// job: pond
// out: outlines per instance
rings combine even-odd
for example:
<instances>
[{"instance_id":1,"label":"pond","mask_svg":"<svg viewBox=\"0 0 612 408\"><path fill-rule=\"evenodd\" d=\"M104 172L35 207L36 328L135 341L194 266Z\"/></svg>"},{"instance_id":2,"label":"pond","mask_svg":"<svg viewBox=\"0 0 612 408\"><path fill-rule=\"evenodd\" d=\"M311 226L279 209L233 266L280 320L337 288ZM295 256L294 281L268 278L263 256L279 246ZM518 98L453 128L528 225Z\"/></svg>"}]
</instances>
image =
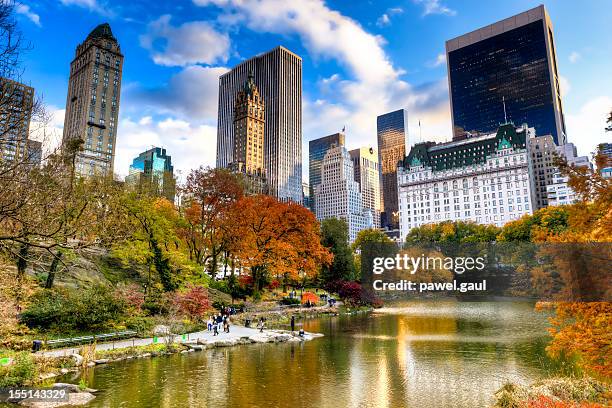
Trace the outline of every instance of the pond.
<instances>
[{"instance_id":1,"label":"pond","mask_svg":"<svg viewBox=\"0 0 612 408\"><path fill-rule=\"evenodd\" d=\"M239 346L156 358L131 360L97 367L67 379L77 384L81 374L90 387L101 390L91 407L360 407L469 408L490 406L494 392L508 381L528 383L555 373L555 365L547 359L544 349L548 339L546 315L533 310L533 304L519 302L475 303L420 301L397 303L374 312L306 320L303 327L308 331L325 333L325 337L301 344L291 343Z\"/></svg>"}]
</instances>

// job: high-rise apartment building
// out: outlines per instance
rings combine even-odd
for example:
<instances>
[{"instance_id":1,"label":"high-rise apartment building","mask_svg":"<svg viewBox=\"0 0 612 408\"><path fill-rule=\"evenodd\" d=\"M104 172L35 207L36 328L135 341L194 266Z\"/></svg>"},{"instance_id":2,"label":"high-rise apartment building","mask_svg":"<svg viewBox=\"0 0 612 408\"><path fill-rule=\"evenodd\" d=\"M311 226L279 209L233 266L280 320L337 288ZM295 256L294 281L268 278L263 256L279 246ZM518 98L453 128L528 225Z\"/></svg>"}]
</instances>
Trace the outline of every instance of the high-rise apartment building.
<instances>
[{"instance_id":1,"label":"high-rise apartment building","mask_svg":"<svg viewBox=\"0 0 612 408\"><path fill-rule=\"evenodd\" d=\"M528 139L534 135L534 129L526 126L516 128L511 124L503 124L496 133L474 137L469 139L438 144L431 142L421 143L414 146L398 171L400 206L400 236L403 241L411 228L426 224L447 221L472 221L482 224L493 224L501 226L526 214L531 214L534 209L534 196L532 170Z\"/></svg>"},{"instance_id":2,"label":"high-rise apartment building","mask_svg":"<svg viewBox=\"0 0 612 408\"><path fill-rule=\"evenodd\" d=\"M397 169L398 163L404 159L406 152L407 120L405 110L401 109L396 111L381 115L377 117L377 134L379 163L381 171L381 195L383 211L381 223L382 227L392 230L397 230L399 226L398 199L397 190Z\"/></svg>"},{"instance_id":3,"label":"high-rise apartment building","mask_svg":"<svg viewBox=\"0 0 612 408\"><path fill-rule=\"evenodd\" d=\"M4 162L11 162L27 160L28 150L28 140L33 104L34 89L21 83L5 78L0 78L0 165Z\"/></svg>"},{"instance_id":4,"label":"high-rise apartment building","mask_svg":"<svg viewBox=\"0 0 612 408\"><path fill-rule=\"evenodd\" d=\"M563 176L558 168L554 168L551 181L546 187L548 206L568 205L575 203L579 198L568 184L569 177ZM567 143L556 148L556 154L565 159L569 165L577 167L585 167L592 170L593 166L587 156L578 156L576 148L573 143Z\"/></svg>"},{"instance_id":5,"label":"high-rise apartment building","mask_svg":"<svg viewBox=\"0 0 612 408\"><path fill-rule=\"evenodd\" d=\"M599 170L603 178L612 178L612 143L602 143L598 145L598 152L604 155L607 159L607 164Z\"/></svg>"},{"instance_id":6,"label":"high-rise apartment building","mask_svg":"<svg viewBox=\"0 0 612 408\"><path fill-rule=\"evenodd\" d=\"M371 211L363 208L361 194L359 190L359 184L355 181L353 163L347 149L343 146L337 146L329 149L323 160L321 168L321 181L315 190L316 218L321 221L330 218L344 219L348 226L349 243L354 242L359 231L373 227L373 217Z\"/></svg>"},{"instance_id":7,"label":"high-rise apartment building","mask_svg":"<svg viewBox=\"0 0 612 408\"><path fill-rule=\"evenodd\" d=\"M533 168L535 199L534 206L536 210L543 208L549 205L547 188L553 181L553 175L557 170L554 164L554 159L557 152L557 148L551 135L544 135L530 138L528 140Z\"/></svg>"},{"instance_id":8,"label":"high-rise apartment building","mask_svg":"<svg viewBox=\"0 0 612 408\"><path fill-rule=\"evenodd\" d=\"M166 198L173 203L176 191L176 185L173 173L173 166L171 160L171 156L167 155L165 148L154 147L142 153L134 159L129 169L129 174L126 178L126 183L133 188L142 193Z\"/></svg>"},{"instance_id":9,"label":"high-rise apartment building","mask_svg":"<svg viewBox=\"0 0 612 408\"><path fill-rule=\"evenodd\" d=\"M494 132L505 117L517 124L526 123L535 128L537 135L551 134L556 145L566 144L566 133L562 105L552 23L543 5L447 41L446 50L454 141L474 135Z\"/></svg>"},{"instance_id":10,"label":"high-rise apartment building","mask_svg":"<svg viewBox=\"0 0 612 408\"><path fill-rule=\"evenodd\" d=\"M323 160L326 154L331 148L345 145L345 137L344 133L337 133L309 141L309 181L311 210L315 212L315 200L316 202L315 192L316 186L320 184L321 180L321 168Z\"/></svg>"},{"instance_id":11,"label":"high-rise apartment building","mask_svg":"<svg viewBox=\"0 0 612 408\"><path fill-rule=\"evenodd\" d=\"M67 147L70 141L81 139L83 143L76 157L76 172L81 175L112 174L114 170L114 165L120 97L123 57L119 44L112 32L109 24L105 23L96 27L76 49L75 57L71 63L63 135L63 147Z\"/></svg>"},{"instance_id":12,"label":"high-rise apartment building","mask_svg":"<svg viewBox=\"0 0 612 408\"><path fill-rule=\"evenodd\" d=\"M378 161L378 154L376 150L371 147L362 147L362 148L351 150L349 154L353 163L355 181L359 184L359 189L362 199L362 207L371 211L373 218L373 224L375 228L380 228L381 203L380 194L380 169Z\"/></svg>"},{"instance_id":13,"label":"high-rise apartment building","mask_svg":"<svg viewBox=\"0 0 612 408\"><path fill-rule=\"evenodd\" d=\"M254 81L257 85L265 106L264 145L264 162L265 174L271 194L284 201L302 202L302 62L302 58L283 47L278 47L272 50L242 62L219 78L218 128L217 133L217 167L229 167L233 161L234 151L234 109L237 94L242 88L250 73L254 74Z\"/></svg>"}]
</instances>

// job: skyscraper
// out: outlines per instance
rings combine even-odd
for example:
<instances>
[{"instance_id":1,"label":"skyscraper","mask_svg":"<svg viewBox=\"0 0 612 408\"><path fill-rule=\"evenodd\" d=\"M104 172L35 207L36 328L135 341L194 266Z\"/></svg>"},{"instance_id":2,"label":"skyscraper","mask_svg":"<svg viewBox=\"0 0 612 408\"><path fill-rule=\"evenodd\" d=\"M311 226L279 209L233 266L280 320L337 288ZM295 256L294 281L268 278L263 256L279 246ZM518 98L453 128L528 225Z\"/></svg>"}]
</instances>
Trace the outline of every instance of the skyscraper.
<instances>
[{"instance_id":1,"label":"skyscraper","mask_svg":"<svg viewBox=\"0 0 612 408\"><path fill-rule=\"evenodd\" d=\"M371 147L364 147L348 151L353 162L354 172L354 180L359 183L359 190L361 194L363 208L370 210L373 216L373 224L375 228L380 228L381 201L380 196L380 169L378 161L378 155L375 149Z\"/></svg>"},{"instance_id":2,"label":"skyscraper","mask_svg":"<svg viewBox=\"0 0 612 408\"><path fill-rule=\"evenodd\" d=\"M126 178L126 183L133 188L142 193L168 198L169 201L174 202L176 187L173 171L173 167L170 156L166 154L166 149L157 147L153 147L134 158L132 165L130 165L129 174Z\"/></svg>"},{"instance_id":3,"label":"skyscraper","mask_svg":"<svg viewBox=\"0 0 612 408\"><path fill-rule=\"evenodd\" d=\"M527 123L536 129L536 135L550 134L558 146L566 143L566 133L560 91L552 24L544 6L540 5L530 10L447 41L446 50L453 131L453 140L458 140L472 135L493 132L507 119L517 124Z\"/></svg>"},{"instance_id":4,"label":"skyscraper","mask_svg":"<svg viewBox=\"0 0 612 408\"><path fill-rule=\"evenodd\" d=\"M21 83L5 78L0 78L0 164L3 162L9 162L22 161L26 159L28 154L28 140L33 104L34 89Z\"/></svg>"},{"instance_id":5,"label":"skyscraper","mask_svg":"<svg viewBox=\"0 0 612 408\"><path fill-rule=\"evenodd\" d=\"M236 166L240 164L244 172L251 174L256 174L263 175L264 165L264 115L265 109L264 104L254 80L254 75L250 72L248 79L245 83L243 89L239 91L236 99L234 111L234 155L232 164Z\"/></svg>"},{"instance_id":6,"label":"skyscraper","mask_svg":"<svg viewBox=\"0 0 612 408\"><path fill-rule=\"evenodd\" d=\"M324 220L330 218L344 219L347 223L348 227L349 242L354 242L358 232L373 226L373 218L371 210L363 208L361 194L359 190L359 184L355 181L353 163L347 149L343 146L335 146L327 151L323 160L321 168L321 181L315 190L315 198L316 216L318 220Z\"/></svg>"},{"instance_id":7,"label":"skyscraper","mask_svg":"<svg viewBox=\"0 0 612 408\"><path fill-rule=\"evenodd\" d=\"M315 194L315 187L321 183L321 168L323 160L327 151L336 146L345 146L345 137L344 133L336 133L334 134L309 141L309 176L310 202L312 211L315 211L315 203L316 199Z\"/></svg>"},{"instance_id":8,"label":"skyscraper","mask_svg":"<svg viewBox=\"0 0 612 408\"><path fill-rule=\"evenodd\" d=\"M397 170L398 162L402 161L406 153L406 134L407 126L406 113L403 109L377 116L377 133L379 161L381 172L381 198L383 202L382 206L384 211L381 222L382 227L392 230L397 230L399 226L397 185Z\"/></svg>"},{"instance_id":9,"label":"skyscraper","mask_svg":"<svg viewBox=\"0 0 612 408\"><path fill-rule=\"evenodd\" d=\"M113 35L109 24L105 23L97 26L76 49L75 57L71 63L63 136L63 148L67 147L70 141L81 138L83 143L76 159L76 172L81 175L113 174L120 96L123 59L118 41Z\"/></svg>"},{"instance_id":10,"label":"skyscraper","mask_svg":"<svg viewBox=\"0 0 612 408\"><path fill-rule=\"evenodd\" d=\"M234 148L234 105L237 94L247 80L251 71L265 105L264 146L264 160L265 173L271 194L284 201L289 200L302 203L302 171L301 154L302 132L302 58L283 47L277 47L270 51L244 61L219 78L218 128L217 137L217 167L229 167L233 160Z\"/></svg>"}]
</instances>

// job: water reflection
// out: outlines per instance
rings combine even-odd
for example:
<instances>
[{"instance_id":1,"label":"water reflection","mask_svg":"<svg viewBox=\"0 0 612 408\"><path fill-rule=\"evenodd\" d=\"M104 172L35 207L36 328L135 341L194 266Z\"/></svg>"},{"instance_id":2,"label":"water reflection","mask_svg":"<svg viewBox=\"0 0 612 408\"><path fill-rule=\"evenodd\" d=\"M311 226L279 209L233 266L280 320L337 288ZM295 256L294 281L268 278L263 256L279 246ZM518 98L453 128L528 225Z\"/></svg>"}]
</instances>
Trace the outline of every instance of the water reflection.
<instances>
[{"instance_id":1,"label":"water reflection","mask_svg":"<svg viewBox=\"0 0 612 408\"><path fill-rule=\"evenodd\" d=\"M326 337L303 344L284 344L254 345L112 364L91 370L84 374L90 386L103 390L91 406L98 407L324 407L416 407L483 407L489 405L493 392L507 380L529 382L548 374L544 352L546 319L526 303L486 303L420 302L401 304L369 314L311 320L304 323L305 330L325 333Z\"/></svg>"}]
</instances>

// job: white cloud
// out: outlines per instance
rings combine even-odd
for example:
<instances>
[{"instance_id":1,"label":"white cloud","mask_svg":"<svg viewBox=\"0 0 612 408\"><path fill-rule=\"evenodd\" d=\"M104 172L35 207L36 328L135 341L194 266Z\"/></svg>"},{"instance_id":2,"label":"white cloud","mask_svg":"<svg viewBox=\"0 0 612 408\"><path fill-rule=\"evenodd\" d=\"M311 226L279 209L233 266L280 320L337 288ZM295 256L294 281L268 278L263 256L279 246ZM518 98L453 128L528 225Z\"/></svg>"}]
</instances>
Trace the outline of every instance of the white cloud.
<instances>
[{"instance_id":1,"label":"white cloud","mask_svg":"<svg viewBox=\"0 0 612 408\"><path fill-rule=\"evenodd\" d=\"M143 117L136 119L127 117L120 120L118 130L115 164L115 173L123 177L128 174L130 164L137 155L153 146L165 148L167 152L172 158L175 175L184 180L189 171L203 165L214 166L216 151L216 126L197 125L171 117L167 117L155 122L151 117Z\"/></svg>"},{"instance_id":2,"label":"white cloud","mask_svg":"<svg viewBox=\"0 0 612 408\"><path fill-rule=\"evenodd\" d=\"M423 16L434 14L440 14L444 15L453 16L458 13L454 10L449 8L441 3L440 0L413 0L414 3L423 6Z\"/></svg>"},{"instance_id":3,"label":"white cloud","mask_svg":"<svg viewBox=\"0 0 612 408\"><path fill-rule=\"evenodd\" d=\"M391 16L403 13L403 9L399 7L394 7L396 8L390 8L377 19L376 24L377 26L382 27L388 26L391 25Z\"/></svg>"},{"instance_id":4,"label":"white cloud","mask_svg":"<svg viewBox=\"0 0 612 408\"><path fill-rule=\"evenodd\" d=\"M61 109L55 106L50 105L45 107L43 118L40 117L34 118L30 124L30 137L43 143L43 157L46 157L55 152L60 148L62 139L65 109Z\"/></svg>"},{"instance_id":5,"label":"white cloud","mask_svg":"<svg viewBox=\"0 0 612 408\"><path fill-rule=\"evenodd\" d=\"M388 14L384 13L377 19L376 25L380 27L382 27L387 26L391 24L391 22L390 18Z\"/></svg>"},{"instance_id":6,"label":"white cloud","mask_svg":"<svg viewBox=\"0 0 612 408\"><path fill-rule=\"evenodd\" d=\"M158 113L178 115L183 118L200 122L204 121L215 122L217 114L219 76L228 71L225 67L211 67L189 66L170 78L169 83L157 89L145 89L129 86L124 90L127 109L135 108L130 114L140 113L148 109Z\"/></svg>"},{"instance_id":7,"label":"white cloud","mask_svg":"<svg viewBox=\"0 0 612 408\"><path fill-rule=\"evenodd\" d=\"M441 53L437 55L435 60L431 61L427 64L430 67L438 67L446 64L446 55L445 53Z\"/></svg>"},{"instance_id":8,"label":"white cloud","mask_svg":"<svg viewBox=\"0 0 612 408\"><path fill-rule=\"evenodd\" d=\"M571 52L568 58L571 63L575 63L581 59L581 54L575 51Z\"/></svg>"},{"instance_id":9,"label":"white cloud","mask_svg":"<svg viewBox=\"0 0 612 408\"><path fill-rule=\"evenodd\" d=\"M565 77L561 75L560 74L559 79L560 92L562 96L566 96L569 92L571 90L571 86L569 80Z\"/></svg>"},{"instance_id":10,"label":"white cloud","mask_svg":"<svg viewBox=\"0 0 612 408\"><path fill-rule=\"evenodd\" d=\"M108 8L108 7L105 3L101 3L97 0L59 0L63 5L70 6L76 6L88 9L90 11L98 13L98 14L110 16L112 13Z\"/></svg>"},{"instance_id":11,"label":"white cloud","mask_svg":"<svg viewBox=\"0 0 612 408\"><path fill-rule=\"evenodd\" d=\"M234 25L241 24L254 31L299 37L310 58L332 59L345 68L342 79L337 75L319 80L320 91L316 99L305 94L303 128L305 145L303 151L307 160L307 142L312 139L339 131L345 124L347 128L347 144L349 148L376 145L376 116L397 109L406 108L416 124L420 117L422 124L423 139L444 140L450 136L450 118L446 78L433 83L415 87L401 79L402 69L393 65L383 48L384 41L382 37L369 33L357 22L329 8L320 0L307 0L299 2L281 2L273 0L194 0L195 4L204 5L214 4L223 8L219 21Z\"/></svg>"},{"instance_id":12,"label":"white cloud","mask_svg":"<svg viewBox=\"0 0 612 408\"><path fill-rule=\"evenodd\" d=\"M568 141L575 144L580 155L590 155L595 150L597 144L610 141L610 135L605 133L606 121L612 109L612 97L608 96L599 96L587 102L574 114L566 114L566 124Z\"/></svg>"},{"instance_id":13,"label":"white cloud","mask_svg":"<svg viewBox=\"0 0 612 408\"><path fill-rule=\"evenodd\" d=\"M171 15L164 15L150 23L146 34L140 36L140 44L151 53L152 58L156 64L168 66L183 66L200 63L209 64L228 61L230 42L228 34L217 32L209 23L202 21L197 21L185 23L179 26L170 25ZM164 43L161 47L155 46L160 40Z\"/></svg>"},{"instance_id":14,"label":"white cloud","mask_svg":"<svg viewBox=\"0 0 612 408\"><path fill-rule=\"evenodd\" d=\"M17 4L15 8L16 13L24 15L36 25L40 27L41 27L40 16L31 10L31 9L28 5L22 4Z\"/></svg>"}]
</instances>

